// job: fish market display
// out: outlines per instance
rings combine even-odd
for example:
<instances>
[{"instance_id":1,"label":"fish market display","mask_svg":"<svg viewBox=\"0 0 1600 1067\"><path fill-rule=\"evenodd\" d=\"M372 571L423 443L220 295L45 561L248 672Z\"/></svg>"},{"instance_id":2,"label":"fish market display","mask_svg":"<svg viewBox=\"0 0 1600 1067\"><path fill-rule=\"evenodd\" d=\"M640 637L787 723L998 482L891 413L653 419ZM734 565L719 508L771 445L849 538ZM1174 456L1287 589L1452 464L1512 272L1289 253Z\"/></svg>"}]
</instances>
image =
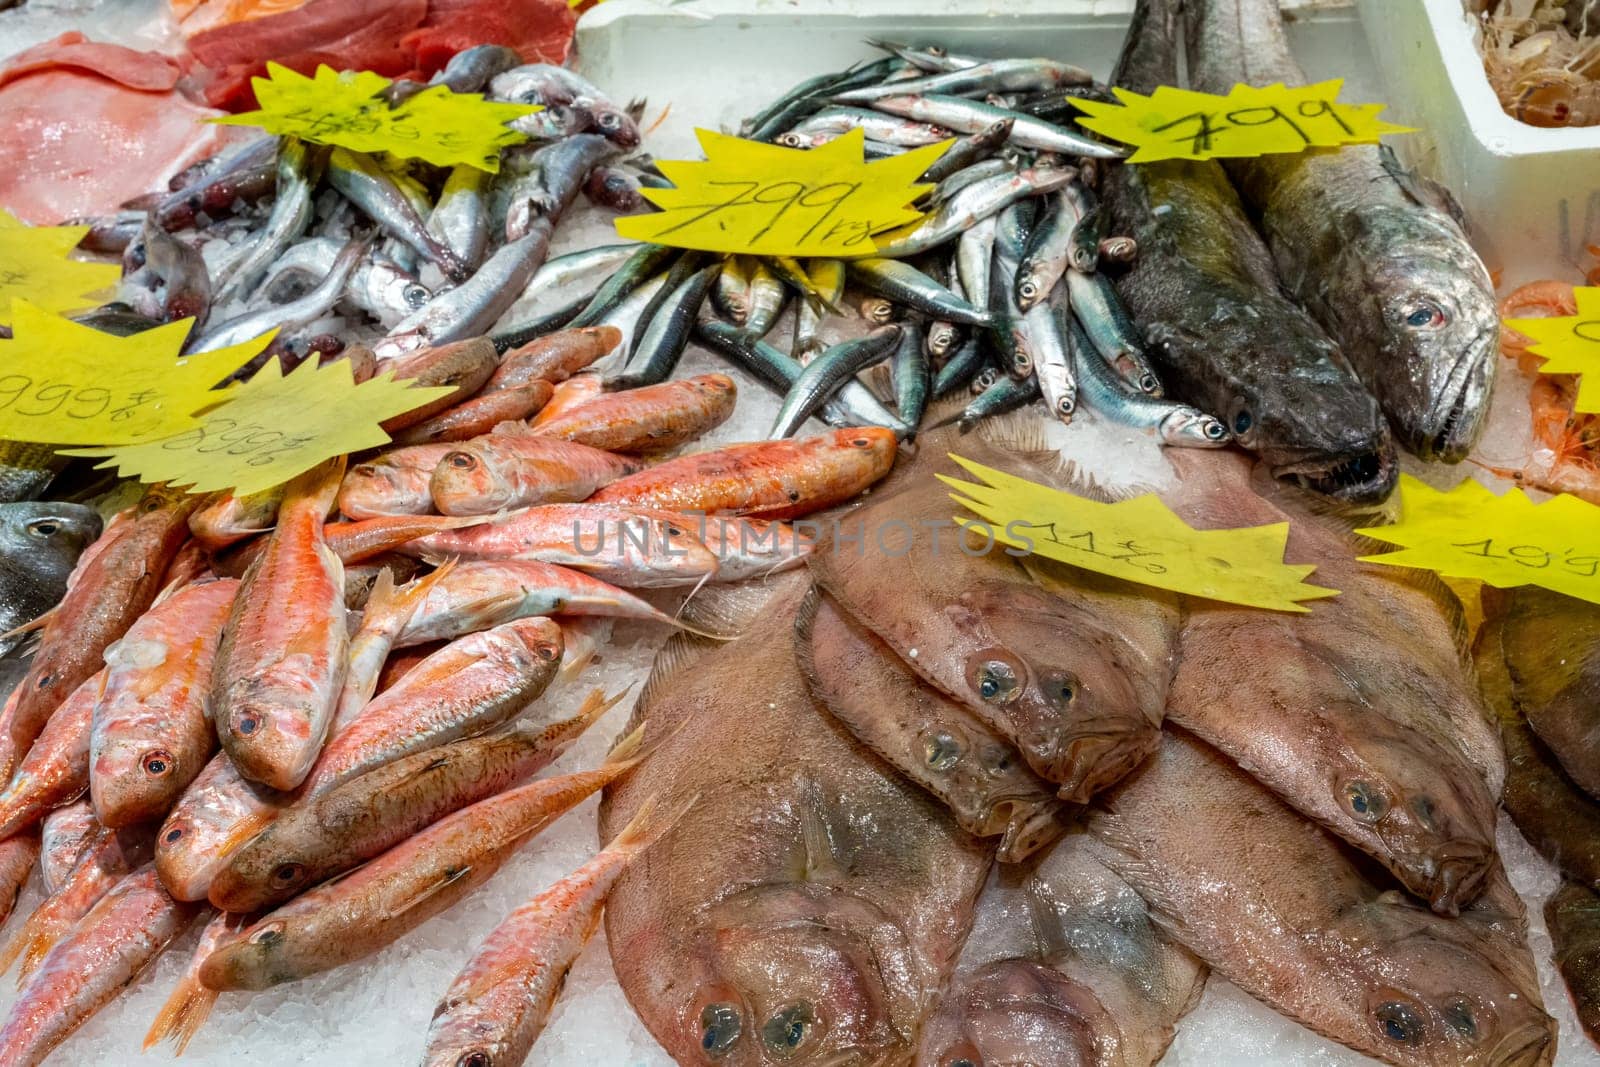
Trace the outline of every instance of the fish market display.
<instances>
[{"instance_id":1,"label":"fish market display","mask_svg":"<svg viewBox=\"0 0 1600 1067\"><path fill-rule=\"evenodd\" d=\"M1261 0L1139 0L1067 19L984 20L931 39L918 12L880 18L898 41L821 34L809 13L718 12L662 9L659 63L617 63L638 13L541 1L175 0L140 30L136 11L0 1L0 38L40 42L67 23L164 53L62 36L0 62L15 159L0 205L24 223L84 226L74 257L116 267L115 285L53 303L79 326L128 338L172 323L179 359L264 339L209 384L242 395L299 366L426 397L268 480L138 484L40 442L0 440L0 661L14 683L0 716L0 924L0 1063L126 1064L138 1055L475 1067L591 1063L716 1067L1122 1067L1379 1062L1405 1067L1575 1067L1600 1061L1600 609L1583 597L1588 535L1473 528L1484 555L1530 571L1526 587L1377 562L1373 533L1469 475L1500 492L1562 493L1600 503L1600 437L1583 373L1499 320L1586 311L1582 255L1496 300L1452 197L1373 142L1230 156L1225 144L1256 112L1227 105L1217 158L1144 160L1077 104L1305 81L1301 64L1376 103L1350 13ZM1593 14L1582 4L1476 0L1492 85L1510 111L1544 125L1584 123ZM859 141L869 171L913 186L850 246L771 240L805 213L862 229L849 196L818 208L792 182ZM685 190L744 187L708 136L709 178L682 158L695 128L743 138L772 181L746 204L684 204ZM195 126L214 107L273 110L290 84L330 100L327 121ZM522 106L488 156L458 147L478 100ZM8 262L0 273L0 349L12 340L5 308L39 282ZM1288 47L1310 39L1357 41L1355 58ZM1547 213L1579 238L1578 188ZM740 240L737 210L773 213L768 232ZM0 429L37 398L0 390ZM751 48L705 48L734 19Z\"/></svg>"}]
</instances>

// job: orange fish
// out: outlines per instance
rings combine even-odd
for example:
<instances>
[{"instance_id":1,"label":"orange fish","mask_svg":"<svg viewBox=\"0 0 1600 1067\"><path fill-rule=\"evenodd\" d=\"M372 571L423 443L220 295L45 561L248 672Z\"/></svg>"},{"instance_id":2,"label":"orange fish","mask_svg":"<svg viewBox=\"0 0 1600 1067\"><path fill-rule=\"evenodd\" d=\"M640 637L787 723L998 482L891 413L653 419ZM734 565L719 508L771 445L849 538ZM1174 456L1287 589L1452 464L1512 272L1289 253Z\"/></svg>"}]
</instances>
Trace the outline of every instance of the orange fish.
<instances>
[{"instance_id":1,"label":"orange fish","mask_svg":"<svg viewBox=\"0 0 1600 1067\"><path fill-rule=\"evenodd\" d=\"M709 374L597 396L537 425L534 432L616 452L654 452L672 448L695 439L726 421L735 408L736 386L732 379L722 374Z\"/></svg>"},{"instance_id":2,"label":"orange fish","mask_svg":"<svg viewBox=\"0 0 1600 1067\"><path fill-rule=\"evenodd\" d=\"M553 384L563 381L587 367L617 347L623 338L621 332L616 326L603 325L561 331L535 340L505 354L498 368L485 386L484 393L491 393L512 388L540 378Z\"/></svg>"},{"instance_id":3,"label":"orange fish","mask_svg":"<svg viewBox=\"0 0 1600 1067\"><path fill-rule=\"evenodd\" d=\"M434 508L446 515L490 514L502 510L534 504L582 501L600 487L640 470L640 463L593 447L536 435L527 428L513 422L494 432L457 445L440 460L429 481Z\"/></svg>"}]
</instances>

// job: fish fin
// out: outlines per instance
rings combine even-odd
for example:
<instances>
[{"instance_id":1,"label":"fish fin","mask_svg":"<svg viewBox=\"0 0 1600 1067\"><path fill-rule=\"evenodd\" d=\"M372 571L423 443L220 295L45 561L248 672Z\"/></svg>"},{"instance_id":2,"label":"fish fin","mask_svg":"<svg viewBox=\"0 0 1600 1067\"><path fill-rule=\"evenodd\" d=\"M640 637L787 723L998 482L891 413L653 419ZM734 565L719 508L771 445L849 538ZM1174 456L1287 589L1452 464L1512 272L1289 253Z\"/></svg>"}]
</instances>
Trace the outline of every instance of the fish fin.
<instances>
[{"instance_id":1,"label":"fish fin","mask_svg":"<svg viewBox=\"0 0 1600 1067\"><path fill-rule=\"evenodd\" d=\"M402 586L396 586L390 568L386 567L381 571L368 598L364 618L390 614L403 615L398 624L403 628L432 589L455 569L458 561L455 557L447 557L433 564L437 569Z\"/></svg>"},{"instance_id":2,"label":"fish fin","mask_svg":"<svg viewBox=\"0 0 1600 1067\"><path fill-rule=\"evenodd\" d=\"M795 653L797 664L815 696L815 684L818 677L815 666L813 642L813 633L816 616L821 604L824 593L814 584L808 591L797 607L794 623L795 643Z\"/></svg>"},{"instance_id":3,"label":"fish fin","mask_svg":"<svg viewBox=\"0 0 1600 1067\"><path fill-rule=\"evenodd\" d=\"M840 862L829 825L825 808L826 803L819 785L813 777L805 776L800 783L800 802L797 807L804 858L803 880L810 882L835 882L846 873L844 865Z\"/></svg>"},{"instance_id":4,"label":"fish fin","mask_svg":"<svg viewBox=\"0 0 1600 1067\"><path fill-rule=\"evenodd\" d=\"M630 724L629 732L617 741L601 765L607 767L633 762L639 756L647 726L647 722L641 721L636 725Z\"/></svg>"},{"instance_id":5,"label":"fish fin","mask_svg":"<svg viewBox=\"0 0 1600 1067\"><path fill-rule=\"evenodd\" d=\"M71 924L60 923L54 912L41 908L36 909L0 958L0 973L9 968L13 962L20 958L17 985L21 989L58 942L70 932Z\"/></svg>"},{"instance_id":6,"label":"fish fin","mask_svg":"<svg viewBox=\"0 0 1600 1067\"><path fill-rule=\"evenodd\" d=\"M774 593L777 583L751 581L725 585L706 586L691 602L686 602L680 610L680 621L686 617L694 625L683 627L693 632L710 631L709 636L724 639L736 636L758 618Z\"/></svg>"},{"instance_id":7,"label":"fish fin","mask_svg":"<svg viewBox=\"0 0 1600 1067\"><path fill-rule=\"evenodd\" d=\"M490 436L513 437L542 437L546 435L537 432L527 423L520 420L508 420L497 424L490 430Z\"/></svg>"},{"instance_id":8,"label":"fish fin","mask_svg":"<svg viewBox=\"0 0 1600 1067\"><path fill-rule=\"evenodd\" d=\"M631 691L631 685L608 697L604 696L603 690L597 687L589 693L575 713L567 718L537 728L536 733L547 734L554 743L560 744L582 735ZM534 725L523 720L518 723L522 729L529 729Z\"/></svg>"},{"instance_id":9,"label":"fish fin","mask_svg":"<svg viewBox=\"0 0 1600 1067\"><path fill-rule=\"evenodd\" d=\"M412 896L392 907L387 913L387 918L395 918L423 904L428 900L469 876L474 868L469 865L458 869L447 871L444 877L437 882L421 890Z\"/></svg>"},{"instance_id":10,"label":"fish fin","mask_svg":"<svg viewBox=\"0 0 1600 1067\"><path fill-rule=\"evenodd\" d=\"M240 819L218 845L216 854L220 857L230 855L245 845L263 831L276 819L277 811L272 809L254 811Z\"/></svg>"},{"instance_id":11,"label":"fish fin","mask_svg":"<svg viewBox=\"0 0 1600 1067\"><path fill-rule=\"evenodd\" d=\"M1465 232L1470 232L1470 222L1461 204L1447 187L1413 169L1408 169L1402 165L1391 146L1379 143L1378 150L1380 163L1408 197L1421 206L1437 210L1449 216Z\"/></svg>"},{"instance_id":12,"label":"fish fin","mask_svg":"<svg viewBox=\"0 0 1600 1067\"><path fill-rule=\"evenodd\" d=\"M4 641L40 630L59 612L59 604L52 607L36 618L20 625L0 635L0 641Z\"/></svg>"},{"instance_id":13,"label":"fish fin","mask_svg":"<svg viewBox=\"0 0 1600 1067\"><path fill-rule=\"evenodd\" d=\"M686 633L677 633L668 639L659 650L652 664L651 672L636 702L628 727L632 728L642 722L649 709L677 678L699 661L711 645Z\"/></svg>"},{"instance_id":14,"label":"fish fin","mask_svg":"<svg viewBox=\"0 0 1600 1067\"><path fill-rule=\"evenodd\" d=\"M565 682L577 678L596 658L596 645L591 641L586 641L582 647L574 649L567 645L566 651L570 651L572 655L565 655L558 673L558 680Z\"/></svg>"},{"instance_id":15,"label":"fish fin","mask_svg":"<svg viewBox=\"0 0 1600 1067\"><path fill-rule=\"evenodd\" d=\"M620 852L636 855L647 849L663 836L690 810L699 802L701 795L697 792L664 814L657 815L660 794L653 794L646 799L628 822L603 848L608 852Z\"/></svg>"},{"instance_id":16,"label":"fish fin","mask_svg":"<svg viewBox=\"0 0 1600 1067\"><path fill-rule=\"evenodd\" d=\"M192 966L183 975L152 1023L144 1038L142 1049L146 1052L164 1039L173 1042L173 1056L181 1056L190 1042L207 1020L220 993L203 986L199 980L197 967Z\"/></svg>"}]
</instances>

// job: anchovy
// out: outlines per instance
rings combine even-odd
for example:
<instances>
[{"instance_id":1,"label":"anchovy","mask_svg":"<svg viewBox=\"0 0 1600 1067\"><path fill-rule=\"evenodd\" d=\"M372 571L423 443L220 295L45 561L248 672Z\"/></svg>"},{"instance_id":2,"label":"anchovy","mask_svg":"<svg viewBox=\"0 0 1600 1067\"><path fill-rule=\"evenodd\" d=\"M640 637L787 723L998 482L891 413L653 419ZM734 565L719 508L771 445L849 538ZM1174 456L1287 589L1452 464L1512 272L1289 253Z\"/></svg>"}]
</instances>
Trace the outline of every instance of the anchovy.
<instances>
[{"instance_id":1,"label":"anchovy","mask_svg":"<svg viewBox=\"0 0 1600 1067\"><path fill-rule=\"evenodd\" d=\"M1162 395L1159 381L1151 370L1136 330L1110 282L1100 273L1087 274L1069 269L1066 279L1073 312L1093 344L1093 348L1126 381L1138 391L1158 397Z\"/></svg>"},{"instance_id":2,"label":"anchovy","mask_svg":"<svg viewBox=\"0 0 1600 1067\"><path fill-rule=\"evenodd\" d=\"M328 273L317 286L295 301L240 315L213 327L185 349L191 352L212 351L254 339L272 329L278 329L280 338L321 317L338 302L355 270L367 254L369 241L357 240L349 243L342 249Z\"/></svg>"},{"instance_id":3,"label":"anchovy","mask_svg":"<svg viewBox=\"0 0 1600 1067\"><path fill-rule=\"evenodd\" d=\"M1017 168L1012 160L1000 157L976 163L952 174L939 183L928 196L928 202L933 205L944 204L962 190L979 182L1014 174Z\"/></svg>"},{"instance_id":4,"label":"anchovy","mask_svg":"<svg viewBox=\"0 0 1600 1067\"><path fill-rule=\"evenodd\" d=\"M683 251L666 273L663 284L645 301L637 314L635 322L636 328L629 334L625 351L630 359L641 343L644 329L652 323L661 309L681 286L706 265L708 257L706 253L695 251Z\"/></svg>"},{"instance_id":5,"label":"anchovy","mask_svg":"<svg viewBox=\"0 0 1600 1067\"><path fill-rule=\"evenodd\" d=\"M862 287L934 317L974 326L988 327L994 325L995 319L990 311L976 306L959 297L921 271L899 260L879 257L869 257L850 261L847 267L849 277Z\"/></svg>"},{"instance_id":6,"label":"anchovy","mask_svg":"<svg viewBox=\"0 0 1600 1067\"><path fill-rule=\"evenodd\" d=\"M634 244L613 244L598 246L574 252L547 260L532 277L518 297L519 301L534 299L548 292L562 289L576 280L595 281L589 292L590 296L599 284L599 279L605 278L635 254L639 246ZM589 295L584 295L582 306L588 302Z\"/></svg>"},{"instance_id":7,"label":"anchovy","mask_svg":"<svg viewBox=\"0 0 1600 1067\"><path fill-rule=\"evenodd\" d=\"M1034 367L1032 340L1024 324L1022 310L1015 301L1015 279L1036 217L1036 201L1029 199L1013 203L997 218L995 230L996 236L991 263L989 285L989 307L997 321L993 334L997 355L1008 373L1016 377L1029 377Z\"/></svg>"},{"instance_id":8,"label":"anchovy","mask_svg":"<svg viewBox=\"0 0 1600 1067\"><path fill-rule=\"evenodd\" d=\"M820 332L823 305L837 305L843 297L847 271L842 260L817 258L808 261L807 274L823 295L821 300L800 300L796 308L794 342L791 350L794 357L804 365L822 346Z\"/></svg>"},{"instance_id":9,"label":"anchovy","mask_svg":"<svg viewBox=\"0 0 1600 1067\"><path fill-rule=\"evenodd\" d=\"M1010 136L1014 120L1008 118L995 121L983 130L963 137L930 166L918 179L922 182L939 182L972 165L987 159L1000 149Z\"/></svg>"},{"instance_id":10,"label":"anchovy","mask_svg":"<svg viewBox=\"0 0 1600 1067\"><path fill-rule=\"evenodd\" d=\"M785 286L762 259L757 259L750 274L749 305L745 328L753 337L765 337L781 314L787 297L787 290Z\"/></svg>"},{"instance_id":11,"label":"anchovy","mask_svg":"<svg viewBox=\"0 0 1600 1067\"><path fill-rule=\"evenodd\" d=\"M955 257L956 277L965 298L975 306L986 307L990 305L991 286L990 281L997 227L996 219L992 216L963 231L959 240Z\"/></svg>"},{"instance_id":12,"label":"anchovy","mask_svg":"<svg viewBox=\"0 0 1600 1067\"><path fill-rule=\"evenodd\" d=\"M1031 234L1016 275L1014 295L1017 305L1026 312L1050 294L1064 275L1070 262L1074 236L1079 218L1069 186L1051 197L1043 217Z\"/></svg>"},{"instance_id":13,"label":"anchovy","mask_svg":"<svg viewBox=\"0 0 1600 1067\"><path fill-rule=\"evenodd\" d=\"M836 345L821 354L800 373L791 386L767 438L773 440L791 436L823 403L842 384L864 370L888 358L902 337L902 327L890 325L874 331L864 337Z\"/></svg>"},{"instance_id":14,"label":"anchovy","mask_svg":"<svg viewBox=\"0 0 1600 1067\"><path fill-rule=\"evenodd\" d=\"M720 267L714 264L700 269L674 289L640 336L639 342L620 375L607 381L606 389L613 390L657 384L670 376L685 348L698 313Z\"/></svg>"},{"instance_id":15,"label":"anchovy","mask_svg":"<svg viewBox=\"0 0 1600 1067\"><path fill-rule=\"evenodd\" d=\"M1171 446L1218 448L1232 440L1228 429L1218 420L1188 405L1160 399L1127 390L1122 381L1099 354L1079 321L1073 316L1068 323L1068 349L1085 404L1111 422L1158 434L1164 444Z\"/></svg>"},{"instance_id":16,"label":"anchovy","mask_svg":"<svg viewBox=\"0 0 1600 1067\"><path fill-rule=\"evenodd\" d=\"M1129 154L1129 149L1100 142L1034 116L1012 111L960 97L937 94L884 96L871 101L874 108L905 117L936 124L962 133L978 133L1000 119L1010 118L1014 122L1007 142L1025 148L1099 159L1120 159Z\"/></svg>"},{"instance_id":17,"label":"anchovy","mask_svg":"<svg viewBox=\"0 0 1600 1067\"><path fill-rule=\"evenodd\" d=\"M862 64L845 71L817 77L802 83L743 125L745 136L752 140L769 141L801 119L825 106L827 96L834 92L840 92L878 82L905 65L896 59L887 58L872 63Z\"/></svg>"},{"instance_id":18,"label":"anchovy","mask_svg":"<svg viewBox=\"0 0 1600 1067\"><path fill-rule=\"evenodd\" d=\"M276 192L272 211L263 227L254 237L248 253L230 265L230 270L218 273L216 302L220 305L249 296L267 270L289 245L304 233L312 218L312 193L319 179L327 152L293 137L286 137L281 140L276 166Z\"/></svg>"},{"instance_id":19,"label":"anchovy","mask_svg":"<svg viewBox=\"0 0 1600 1067\"><path fill-rule=\"evenodd\" d=\"M724 257L716 282L710 294L713 305L721 315L738 325L744 325L750 310L750 270L745 258L739 255L729 255Z\"/></svg>"},{"instance_id":20,"label":"anchovy","mask_svg":"<svg viewBox=\"0 0 1600 1067\"><path fill-rule=\"evenodd\" d=\"M983 219L993 216L1019 200L1051 192L1073 181L1077 175L1077 170L1040 163L1011 174L1000 175L964 188L924 219L880 236L876 240L879 255L893 257L908 255L935 247L968 230Z\"/></svg>"},{"instance_id":21,"label":"anchovy","mask_svg":"<svg viewBox=\"0 0 1600 1067\"><path fill-rule=\"evenodd\" d=\"M970 382L984 365L987 358L982 342L976 336L969 339L948 359L935 376L932 386L932 394L935 399L942 398Z\"/></svg>"},{"instance_id":22,"label":"anchovy","mask_svg":"<svg viewBox=\"0 0 1600 1067\"><path fill-rule=\"evenodd\" d=\"M867 39L866 44L889 52L920 70L933 73L955 71L977 66L985 61L977 57L953 54L942 48L928 48L918 49L902 44L874 39Z\"/></svg>"},{"instance_id":23,"label":"anchovy","mask_svg":"<svg viewBox=\"0 0 1600 1067\"><path fill-rule=\"evenodd\" d=\"M830 106L824 108L775 139L778 144L794 147L807 147L815 143L812 139L814 135L840 136L854 129L862 130L866 139L898 147L916 147L934 144L949 139L952 135L950 130L933 124L911 121L868 109Z\"/></svg>"},{"instance_id":24,"label":"anchovy","mask_svg":"<svg viewBox=\"0 0 1600 1067\"><path fill-rule=\"evenodd\" d=\"M921 422L927 406L931 389L931 367L928 354L925 350L923 332L917 324L911 323L902 328L900 340L893 354L892 371L896 408L907 425L915 429Z\"/></svg>"},{"instance_id":25,"label":"anchovy","mask_svg":"<svg viewBox=\"0 0 1600 1067\"><path fill-rule=\"evenodd\" d=\"M329 156L326 173L328 183L375 221L391 236L414 250L425 259L436 264L450 278L459 281L470 273L468 266L449 248L427 231L425 224L409 196L386 170L368 155L336 147Z\"/></svg>"},{"instance_id":26,"label":"anchovy","mask_svg":"<svg viewBox=\"0 0 1600 1067\"><path fill-rule=\"evenodd\" d=\"M1093 82L1092 75L1081 68L1044 59L1009 59L993 61L904 81L855 90L835 95L834 100L870 103L880 97L899 94L943 93L957 95L1000 92L1038 92Z\"/></svg>"},{"instance_id":27,"label":"anchovy","mask_svg":"<svg viewBox=\"0 0 1600 1067\"><path fill-rule=\"evenodd\" d=\"M1076 408L1077 398L1077 382L1061 318L1066 300L1045 300L1035 304L1025 312L1023 324L1028 334L1034 363L1034 371L1046 403L1053 415L1064 423L1069 422Z\"/></svg>"},{"instance_id":28,"label":"anchovy","mask_svg":"<svg viewBox=\"0 0 1600 1067\"><path fill-rule=\"evenodd\" d=\"M468 269L475 269L483 260L489 246L489 225L486 198L493 175L470 165L459 165L451 171L425 224L428 234L449 249Z\"/></svg>"},{"instance_id":29,"label":"anchovy","mask_svg":"<svg viewBox=\"0 0 1600 1067\"><path fill-rule=\"evenodd\" d=\"M930 430L954 423L961 433L966 433L981 420L1026 406L1041 395L1037 379L1033 376L1022 378L1001 374L961 410L931 426Z\"/></svg>"},{"instance_id":30,"label":"anchovy","mask_svg":"<svg viewBox=\"0 0 1600 1067\"><path fill-rule=\"evenodd\" d=\"M679 255L680 250L672 247L652 244L640 244L627 262L613 272L584 309L572 322L573 326L593 326L624 301L631 292L667 267L668 262Z\"/></svg>"}]
</instances>

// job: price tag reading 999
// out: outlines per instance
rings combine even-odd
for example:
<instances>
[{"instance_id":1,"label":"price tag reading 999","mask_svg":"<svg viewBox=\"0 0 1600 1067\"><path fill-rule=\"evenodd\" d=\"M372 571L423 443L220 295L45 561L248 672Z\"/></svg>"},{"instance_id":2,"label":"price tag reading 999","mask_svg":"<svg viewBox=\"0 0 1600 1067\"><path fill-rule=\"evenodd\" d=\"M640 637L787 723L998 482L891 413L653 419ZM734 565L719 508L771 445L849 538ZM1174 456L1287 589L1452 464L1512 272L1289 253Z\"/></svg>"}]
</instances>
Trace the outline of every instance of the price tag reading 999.
<instances>
[{"instance_id":1,"label":"price tag reading 999","mask_svg":"<svg viewBox=\"0 0 1600 1067\"><path fill-rule=\"evenodd\" d=\"M1429 569L1448 577L1478 579L1498 588L1535 585L1591 602L1600 602L1600 508L1566 494L1536 503L1518 488L1498 496L1472 478L1444 493L1408 475L1402 475L1399 489L1401 508L1399 520L1395 524L1361 529L1358 533L1402 547L1399 551L1361 557L1364 562Z\"/></svg>"},{"instance_id":2,"label":"price tag reading 999","mask_svg":"<svg viewBox=\"0 0 1600 1067\"><path fill-rule=\"evenodd\" d=\"M863 157L864 136L860 129L813 149L798 149L750 141L697 129L705 161L660 161L659 168L674 184L674 188L642 190L661 212L620 218L615 227L621 236L641 241L713 252L781 256L868 256L876 251L873 235L919 219L921 213L909 206L928 186L916 184L916 178L950 146L948 141L868 164Z\"/></svg>"},{"instance_id":3,"label":"price tag reading 999","mask_svg":"<svg viewBox=\"0 0 1600 1067\"><path fill-rule=\"evenodd\" d=\"M1149 96L1114 88L1119 104L1075 98L1070 102L1086 113L1080 125L1138 149L1126 162L1137 164L1173 159L1237 158L1305 151L1310 148L1377 142L1383 134L1411 132L1411 128L1391 124L1377 118L1384 105L1341 104L1336 99L1343 81L1338 79L1297 87L1236 85L1226 97L1161 85Z\"/></svg>"}]
</instances>

